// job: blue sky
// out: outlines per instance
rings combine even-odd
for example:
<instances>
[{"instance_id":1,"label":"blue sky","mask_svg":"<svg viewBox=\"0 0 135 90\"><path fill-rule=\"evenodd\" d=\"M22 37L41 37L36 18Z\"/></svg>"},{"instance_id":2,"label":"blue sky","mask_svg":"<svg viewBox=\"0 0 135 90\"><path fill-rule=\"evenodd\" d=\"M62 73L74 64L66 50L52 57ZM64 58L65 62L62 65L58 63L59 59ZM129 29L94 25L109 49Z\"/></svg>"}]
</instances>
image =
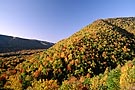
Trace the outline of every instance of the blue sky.
<instances>
[{"instance_id":1,"label":"blue sky","mask_svg":"<svg viewBox=\"0 0 135 90\"><path fill-rule=\"evenodd\" d=\"M91 23L95 20L102 18L119 17L135 16L135 0L0 0L0 34L8 35L18 37L29 38L42 40L46 40L52 42L56 42L60 40L68 37L82 28L87 25Z\"/></svg>"}]
</instances>

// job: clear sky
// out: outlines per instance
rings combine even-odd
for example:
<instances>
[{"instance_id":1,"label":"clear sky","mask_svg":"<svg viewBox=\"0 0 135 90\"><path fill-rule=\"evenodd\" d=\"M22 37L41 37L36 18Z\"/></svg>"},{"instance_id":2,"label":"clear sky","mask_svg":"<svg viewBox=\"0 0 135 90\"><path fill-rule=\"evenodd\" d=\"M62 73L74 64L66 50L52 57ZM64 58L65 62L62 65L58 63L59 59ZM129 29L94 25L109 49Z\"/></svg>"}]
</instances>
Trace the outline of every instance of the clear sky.
<instances>
[{"instance_id":1,"label":"clear sky","mask_svg":"<svg viewBox=\"0 0 135 90\"><path fill-rule=\"evenodd\" d=\"M91 23L95 20L102 18L119 17L135 16L135 0L0 0L0 34L8 35L18 37L29 38L42 40L46 40L52 42L56 42L67 37L68 37L82 28L87 25Z\"/></svg>"}]
</instances>

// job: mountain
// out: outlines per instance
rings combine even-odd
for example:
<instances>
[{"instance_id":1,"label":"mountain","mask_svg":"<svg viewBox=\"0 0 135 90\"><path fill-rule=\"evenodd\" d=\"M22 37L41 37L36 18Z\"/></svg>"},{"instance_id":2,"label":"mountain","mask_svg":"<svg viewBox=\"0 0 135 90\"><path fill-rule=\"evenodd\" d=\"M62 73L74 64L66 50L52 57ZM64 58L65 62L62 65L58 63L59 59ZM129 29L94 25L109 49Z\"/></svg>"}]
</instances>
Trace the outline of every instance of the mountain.
<instances>
[{"instance_id":1,"label":"mountain","mask_svg":"<svg viewBox=\"0 0 135 90\"><path fill-rule=\"evenodd\" d=\"M1 80L3 80L1 87L5 89L19 89L47 90L47 89L52 90L90 90L88 89L97 90L117 90L126 88L127 89L133 89L135 81L134 74L135 76L135 41L135 17L124 17L122 18L115 18L101 19L97 20L83 28L68 38L60 41L50 48L42 52L36 53L27 57L22 57L23 62L19 63L18 58L15 62L16 58L12 60L12 65L8 62L12 59L10 57L6 59L2 57L1 66ZM15 73L10 74L8 73L14 72ZM16 61L18 63L18 65L16 65Z\"/></svg>"},{"instance_id":2,"label":"mountain","mask_svg":"<svg viewBox=\"0 0 135 90\"><path fill-rule=\"evenodd\" d=\"M16 37L8 36L4 35L0 35L0 53L6 52L10 52L23 50L36 49L46 49L54 45L54 44L49 42L36 40L25 39Z\"/></svg>"}]
</instances>

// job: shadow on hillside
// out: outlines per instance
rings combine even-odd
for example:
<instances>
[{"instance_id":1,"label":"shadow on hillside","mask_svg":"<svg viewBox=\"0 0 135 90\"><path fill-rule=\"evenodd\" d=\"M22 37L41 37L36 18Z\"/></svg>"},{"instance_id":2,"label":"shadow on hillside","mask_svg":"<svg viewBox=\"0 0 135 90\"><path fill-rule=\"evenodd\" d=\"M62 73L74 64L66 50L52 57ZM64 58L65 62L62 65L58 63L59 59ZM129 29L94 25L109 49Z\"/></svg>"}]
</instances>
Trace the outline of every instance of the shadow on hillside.
<instances>
[{"instance_id":1,"label":"shadow on hillside","mask_svg":"<svg viewBox=\"0 0 135 90\"><path fill-rule=\"evenodd\" d=\"M104 20L101 20L104 22L109 25L113 26L114 28L113 29L120 33L120 34L129 38L134 38L135 37L134 34L131 33L127 31L127 30L120 27L112 24Z\"/></svg>"}]
</instances>

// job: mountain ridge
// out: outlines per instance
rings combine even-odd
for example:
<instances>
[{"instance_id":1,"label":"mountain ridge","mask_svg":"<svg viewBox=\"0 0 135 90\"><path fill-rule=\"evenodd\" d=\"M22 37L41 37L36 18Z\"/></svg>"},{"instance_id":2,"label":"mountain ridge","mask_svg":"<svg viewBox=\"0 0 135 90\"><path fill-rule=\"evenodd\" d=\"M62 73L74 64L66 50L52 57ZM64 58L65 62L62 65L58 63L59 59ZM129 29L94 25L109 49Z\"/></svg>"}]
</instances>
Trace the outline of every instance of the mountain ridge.
<instances>
[{"instance_id":1,"label":"mountain ridge","mask_svg":"<svg viewBox=\"0 0 135 90\"><path fill-rule=\"evenodd\" d=\"M54 44L50 42L37 40L33 39L27 39L16 37L4 35L0 35L0 53L9 52L18 51L22 50L37 49L46 49L54 45Z\"/></svg>"}]
</instances>

